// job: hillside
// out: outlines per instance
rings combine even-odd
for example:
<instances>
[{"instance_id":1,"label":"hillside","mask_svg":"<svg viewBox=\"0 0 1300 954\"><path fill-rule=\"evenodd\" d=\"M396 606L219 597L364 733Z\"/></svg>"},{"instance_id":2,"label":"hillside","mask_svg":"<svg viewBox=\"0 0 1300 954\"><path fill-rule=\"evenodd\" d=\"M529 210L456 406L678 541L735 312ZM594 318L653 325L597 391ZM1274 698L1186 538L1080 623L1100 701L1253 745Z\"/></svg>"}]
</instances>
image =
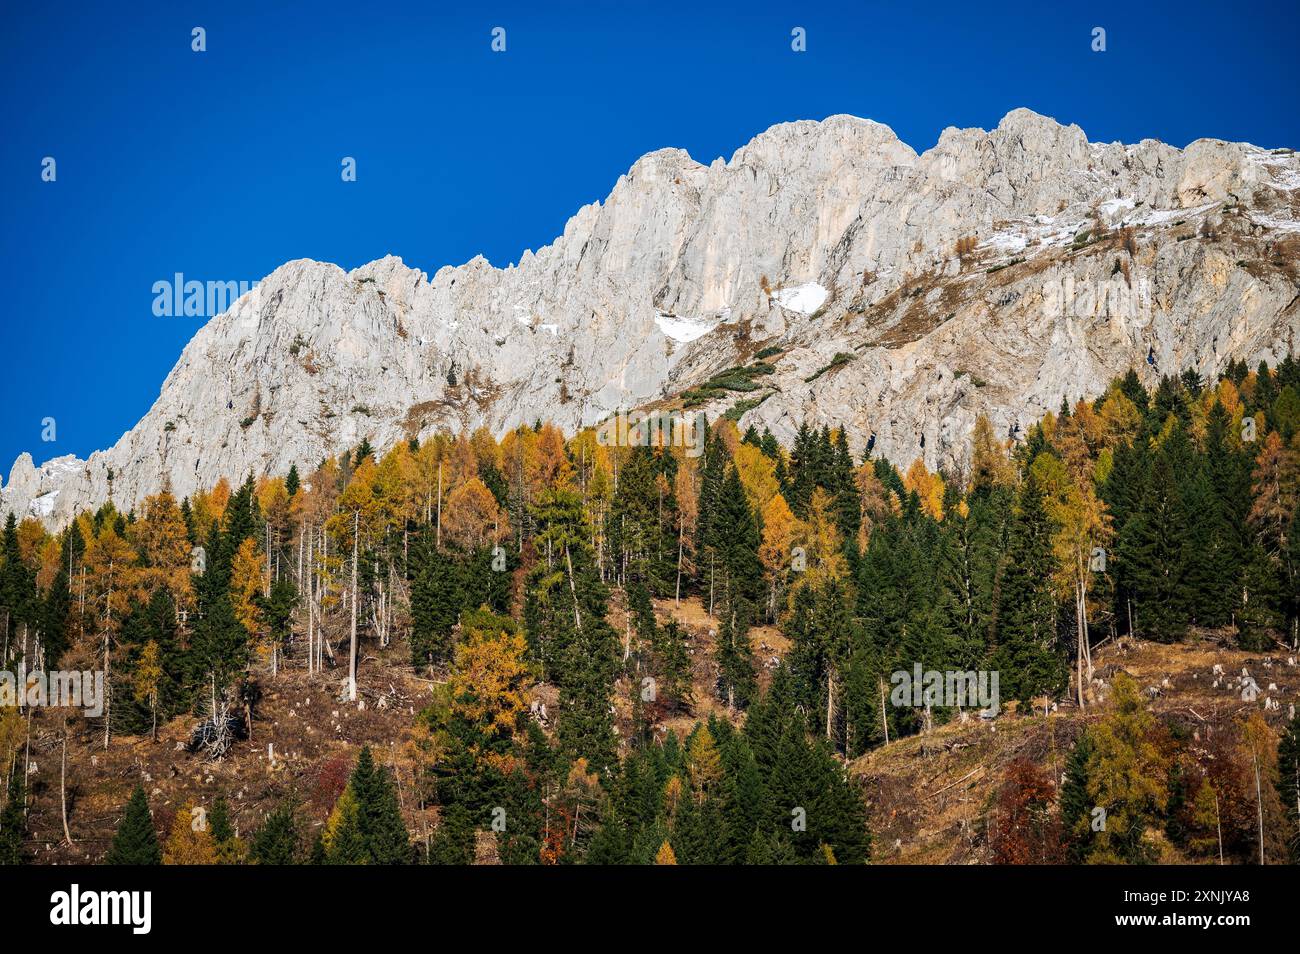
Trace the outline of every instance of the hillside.
<instances>
[{"instance_id":1,"label":"hillside","mask_svg":"<svg viewBox=\"0 0 1300 954\"><path fill-rule=\"evenodd\" d=\"M54 712L38 712L31 721L32 803L30 818L33 861L43 864L97 863L106 851L132 788L143 780L161 833L169 830L176 811L187 804L209 805L218 793L228 797L235 825L245 835L255 831L282 800L295 793L315 832L324 824L361 746L367 744L394 773L407 826L418 841L425 841L438 824L438 808L420 805L416 712L431 702L431 684L388 653L367 661L358 704L341 701L342 682L338 678L314 679L292 665L265 682L251 740L238 743L226 759L214 763L184 750L194 720L183 716L162 727L156 743L145 737L115 737L105 751L100 735L78 718L70 723L67 756L70 846L63 835L60 802L61 721ZM1066 755L1084 728L1104 716L1107 680L1123 670L1149 690L1151 712L1201 739L1228 732L1244 713L1260 710L1276 730L1283 728L1300 694L1300 669L1294 656L1271 657L1239 651L1208 635L1192 644L1168 645L1127 639L1097 652L1099 706L1082 712L1065 701L1048 714L1006 711L992 722L954 722L885 744L849 764L848 772L865 797L874 844L871 860L877 864L989 864L987 829L996 795L1012 759L1026 757L1053 777L1062 776ZM707 652L716 624L693 598L677 608L670 600L656 603L660 620L677 619L691 631L696 661L693 687L703 705L665 728L685 735L695 718L726 712L710 700L715 665ZM1215 674L1216 665L1229 675L1249 670L1266 690L1255 703L1243 703L1238 680ZM751 634L756 655L765 645L777 659L785 654L780 633L767 627ZM1179 852L1162 839L1160 860L1167 864L1200 860ZM630 687L624 680L619 690L620 726L626 736ZM529 697L554 700L552 688L538 684Z\"/></svg>"}]
</instances>

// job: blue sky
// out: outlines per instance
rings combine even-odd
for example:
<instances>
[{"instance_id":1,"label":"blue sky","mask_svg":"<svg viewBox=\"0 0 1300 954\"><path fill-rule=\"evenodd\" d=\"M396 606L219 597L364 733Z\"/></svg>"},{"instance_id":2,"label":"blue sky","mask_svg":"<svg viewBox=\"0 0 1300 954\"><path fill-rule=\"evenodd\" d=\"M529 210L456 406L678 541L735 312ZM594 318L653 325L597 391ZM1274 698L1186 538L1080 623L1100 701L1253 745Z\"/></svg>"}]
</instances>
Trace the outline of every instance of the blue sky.
<instances>
[{"instance_id":1,"label":"blue sky","mask_svg":"<svg viewBox=\"0 0 1300 954\"><path fill-rule=\"evenodd\" d=\"M992 127L1008 110L1022 105L1083 127L1091 139L1132 141L1151 136L1179 145L1203 136L1300 147L1295 60L1295 3L868 3L476 3L445 10L440 3L75 4L48 2L7 2L0 42L0 258L6 278L0 332L0 477L24 449L37 460L108 447L146 412L184 345L204 319L155 317L151 285L178 272L203 281L257 281L286 260L309 257L352 268L390 252L429 272L482 253L499 266L551 241L581 204L604 198L619 175L647 150L677 145L702 162L727 156L772 123L846 112L886 122L915 149L929 148L946 125ZM357 182L340 181L343 156L357 158ZM806 28L807 52L790 50L791 29ZM191 29L206 29L207 52L191 51ZM491 52L491 30L506 29L506 53ZM1107 52L1090 50L1095 26L1106 28ZM45 156L57 161L57 181L40 181ZM42 420L55 418L57 440L42 442Z\"/></svg>"}]
</instances>

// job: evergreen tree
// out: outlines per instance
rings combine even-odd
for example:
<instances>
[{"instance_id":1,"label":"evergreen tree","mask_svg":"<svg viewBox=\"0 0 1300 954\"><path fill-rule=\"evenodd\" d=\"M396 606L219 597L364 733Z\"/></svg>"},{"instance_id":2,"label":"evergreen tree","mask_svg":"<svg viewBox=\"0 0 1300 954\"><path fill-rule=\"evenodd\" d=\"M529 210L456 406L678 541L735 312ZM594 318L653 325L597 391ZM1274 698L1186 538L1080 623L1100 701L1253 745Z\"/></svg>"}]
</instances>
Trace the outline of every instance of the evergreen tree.
<instances>
[{"instance_id":1,"label":"evergreen tree","mask_svg":"<svg viewBox=\"0 0 1300 954\"><path fill-rule=\"evenodd\" d=\"M1060 797L1060 811L1062 827L1067 839L1067 856L1071 863L1081 863L1090 848L1094 804L1089 794L1089 782L1088 767L1093 751L1089 737L1086 732L1077 739L1068 756Z\"/></svg>"},{"instance_id":2,"label":"evergreen tree","mask_svg":"<svg viewBox=\"0 0 1300 954\"><path fill-rule=\"evenodd\" d=\"M238 864L244 862L245 846L237 836L230 818L229 805L224 795L218 795L209 814L209 830L215 847L216 857L219 864Z\"/></svg>"},{"instance_id":3,"label":"evergreen tree","mask_svg":"<svg viewBox=\"0 0 1300 954\"><path fill-rule=\"evenodd\" d=\"M269 596L264 596L260 593L254 594L253 601L260 611L269 641L275 652L281 653L292 633L293 614L299 603L297 588L288 576L276 578L271 584Z\"/></svg>"},{"instance_id":4,"label":"evergreen tree","mask_svg":"<svg viewBox=\"0 0 1300 954\"><path fill-rule=\"evenodd\" d=\"M1187 627L1189 608L1187 577L1190 524L1170 460L1163 452L1154 461L1150 481L1140 507L1121 532L1118 553L1133 587L1135 624L1139 633L1156 641L1171 642L1181 637Z\"/></svg>"},{"instance_id":5,"label":"evergreen tree","mask_svg":"<svg viewBox=\"0 0 1300 954\"><path fill-rule=\"evenodd\" d=\"M470 865L474 859L474 847L475 839L473 825L467 810L462 803L456 802L445 811L430 845L428 860L430 864L443 865Z\"/></svg>"},{"instance_id":6,"label":"evergreen tree","mask_svg":"<svg viewBox=\"0 0 1300 954\"><path fill-rule=\"evenodd\" d=\"M290 865L295 863L298 851L299 835L295 814L291 805L282 803L269 815L263 825L253 837L250 849L250 855L253 862L262 865Z\"/></svg>"},{"instance_id":7,"label":"evergreen tree","mask_svg":"<svg viewBox=\"0 0 1300 954\"><path fill-rule=\"evenodd\" d=\"M691 661L687 645L687 634L675 620L670 620L661 626L656 626L653 644L654 664L660 697L667 700L674 707L688 707L693 701L691 682Z\"/></svg>"},{"instance_id":8,"label":"evergreen tree","mask_svg":"<svg viewBox=\"0 0 1300 954\"><path fill-rule=\"evenodd\" d=\"M137 785L127 803L125 812L104 861L107 865L160 865L162 861L161 850L145 793L141 785Z\"/></svg>"},{"instance_id":9,"label":"evergreen tree","mask_svg":"<svg viewBox=\"0 0 1300 954\"><path fill-rule=\"evenodd\" d=\"M1278 775L1276 785L1288 828L1286 834L1293 862L1300 863L1300 714L1296 714L1281 734L1277 756Z\"/></svg>"},{"instance_id":10,"label":"evergreen tree","mask_svg":"<svg viewBox=\"0 0 1300 954\"><path fill-rule=\"evenodd\" d=\"M1066 687L1067 671L1062 654L1058 651L1056 628L1057 613L1050 580L1042 569L1051 565L1050 527L1044 507L1042 490L1031 472L1022 485L1012 523L1005 569L1001 578L994 667L1000 674L1000 694L1026 702L1036 695L1058 693Z\"/></svg>"},{"instance_id":11,"label":"evergreen tree","mask_svg":"<svg viewBox=\"0 0 1300 954\"><path fill-rule=\"evenodd\" d=\"M410 640L412 661L415 666L443 664L450 660L452 631L469 598L464 589L464 571L459 560L450 552L437 549L427 530L417 542L412 558L414 577L411 588L412 631Z\"/></svg>"},{"instance_id":12,"label":"evergreen tree","mask_svg":"<svg viewBox=\"0 0 1300 954\"><path fill-rule=\"evenodd\" d=\"M718 502L718 525L717 542L718 558L722 573L722 591L724 604L732 607L742 602L751 606L758 605L763 598L763 568L758 553L761 537L761 531L747 498L737 470L733 465L728 469Z\"/></svg>"},{"instance_id":13,"label":"evergreen tree","mask_svg":"<svg viewBox=\"0 0 1300 954\"><path fill-rule=\"evenodd\" d=\"M71 575L75 567L81 562L85 549L84 541L79 528L74 521L63 535L60 548L59 566L43 603L41 627L48 668L57 668L61 659L69 644L68 624L72 605Z\"/></svg>"},{"instance_id":14,"label":"evergreen tree","mask_svg":"<svg viewBox=\"0 0 1300 954\"><path fill-rule=\"evenodd\" d=\"M746 602L733 605L725 615L718 634L717 657L719 671L718 682L719 693L729 707L746 708L754 696L756 683L755 667L749 634L751 610Z\"/></svg>"},{"instance_id":15,"label":"evergreen tree","mask_svg":"<svg viewBox=\"0 0 1300 954\"><path fill-rule=\"evenodd\" d=\"M27 820L24 778L23 772L15 765L10 772L6 803L0 814L0 865L17 865L25 863L27 859L24 843L27 833Z\"/></svg>"},{"instance_id":16,"label":"evergreen tree","mask_svg":"<svg viewBox=\"0 0 1300 954\"><path fill-rule=\"evenodd\" d=\"M357 803L357 830L364 847L366 863L385 865L408 864L411 858L409 834L402 819L394 786L386 768L375 765L369 746L363 746L349 784Z\"/></svg>"},{"instance_id":17,"label":"evergreen tree","mask_svg":"<svg viewBox=\"0 0 1300 954\"><path fill-rule=\"evenodd\" d=\"M5 627L0 633L0 644L12 648L24 642L20 634L24 629L38 623L37 613L35 575L23 560L19 544L15 516L11 510L7 517L0 545L0 619Z\"/></svg>"}]
</instances>

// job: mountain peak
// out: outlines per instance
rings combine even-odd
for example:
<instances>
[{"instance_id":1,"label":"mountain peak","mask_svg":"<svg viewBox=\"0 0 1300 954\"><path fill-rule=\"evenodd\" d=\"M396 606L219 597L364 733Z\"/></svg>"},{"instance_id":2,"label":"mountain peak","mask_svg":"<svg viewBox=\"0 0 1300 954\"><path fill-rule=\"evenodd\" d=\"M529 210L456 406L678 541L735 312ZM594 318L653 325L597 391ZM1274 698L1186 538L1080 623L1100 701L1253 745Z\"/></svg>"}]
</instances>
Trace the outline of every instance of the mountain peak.
<instances>
[{"instance_id":1,"label":"mountain peak","mask_svg":"<svg viewBox=\"0 0 1300 954\"><path fill-rule=\"evenodd\" d=\"M1208 377L1232 357L1255 362L1278 357L1300 328L1292 278L1275 252L1300 233L1300 158L1207 140L1179 150L1156 143L1089 145L1083 131L1027 109L1014 109L992 131L948 129L921 157L880 122L847 115L775 124L736 151L730 162L702 166L680 148L659 149L638 159L602 202L581 207L554 242L500 270L481 256L427 276L392 253L350 271L304 258L285 263L263 281L251 311L247 297L203 327L185 349L149 412L109 450L37 466L21 456L0 496L0 507L57 523L110 497L125 510L166 484L180 497L231 475L281 473L339 454L366 439L377 449L439 429L505 429L547 418L568 431L595 424L615 411L692 394L692 407L758 425L787 440L802 419L845 429L856 451L874 435L874 449L904 467L919 455L931 467L958 466L977 415L1010 433L1069 398L1099 393L1114 375L1157 358L1162 369L1192 367ZM720 371L748 364L762 350L773 370L745 392L704 384ZM1050 307L1064 289L1088 288L1088 306Z\"/></svg>"}]
</instances>

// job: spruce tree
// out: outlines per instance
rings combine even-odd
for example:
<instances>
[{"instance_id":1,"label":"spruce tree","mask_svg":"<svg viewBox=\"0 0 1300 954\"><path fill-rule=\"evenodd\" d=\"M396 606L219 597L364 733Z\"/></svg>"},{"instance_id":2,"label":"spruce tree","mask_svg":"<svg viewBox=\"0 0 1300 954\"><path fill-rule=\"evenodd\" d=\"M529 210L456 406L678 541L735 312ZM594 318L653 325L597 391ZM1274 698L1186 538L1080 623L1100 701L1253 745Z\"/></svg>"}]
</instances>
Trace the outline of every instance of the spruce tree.
<instances>
[{"instance_id":1,"label":"spruce tree","mask_svg":"<svg viewBox=\"0 0 1300 954\"><path fill-rule=\"evenodd\" d=\"M412 663L418 667L443 664L450 660L452 631L470 598L464 589L464 571L460 562L451 552L437 549L427 528L416 545L412 558L414 577L411 588L412 631L410 640Z\"/></svg>"},{"instance_id":2,"label":"spruce tree","mask_svg":"<svg viewBox=\"0 0 1300 954\"><path fill-rule=\"evenodd\" d=\"M37 624L37 593L34 574L23 559L17 533L17 526L14 514L11 510L6 519L3 535L0 539L0 617L5 620L6 629L0 633L0 644L12 648L23 643L22 638L14 639L23 626Z\"/></svg>"},{"instance_id":3,"label":"spruce tree","mask_svg":"<svg viewBox=\"0 0 1300 954\"><path fill-rule=\"evenodd\" d=\"M1043 493L1031 471L1022 486L1012 524L1005 568L1000 584L998 619L993 667L999 672L1001 696L1026 702L1036 695L1059 693L1067 684L1067 669L1057 645L1055 600L1045 568L1051 565L1050 525L1044 508Z\"/></svg>"},{"instance_id":4,"label":"spruce tree","mask_svg":"<svg viewBox=\"0 0 1300 954\"><path fill-rule=\"evenodd\" d=\"M409 834L402 819L394 786L386 768L375 764L369 746L363 746L349 783L357 802L357 827L368 863L383 865L407 864L411 859Z\"/></svg>"},{"instance_id":5,"label":"spruce tree","mask_svg":"<svg viewBox=\"0 0 1300 954\"><path fill-rule=\"evenodd\" d=\"M229 805L224 795L218 795L209 814L209 831L215 847L218 864L241 864L245 859L246 849L244 843L239 839L231 822Z\"/></svg>"},{"instance_id":6,"label":"spruce tree","mask_svg":"<svg viewBox=\"0 0 1300 954\"><path fill-rule=\"evenodd\" d=\"M443 812L431 843L428 855L428 863L436 865L469 865L474 861L475 837L473 825L467 810L461 802L455 802Z\"/></svg>"},{"instance_id":7,"label":"spruce tree","mask_svg":"<svg viewBox=\"0 0 1300 954\"><path fill-rule=\"evenodd\" d=\"M126 806L125 812L104 861L107 865L160 865L162 860L160 847L146 796L142 786L137 785Z\"/></svg>"},{"instance_id":8,"label":"spruce tree","mask_svg":"<svg viewBox=\"0 0 1300 954\"><path fill-rule=\"evenodd\" d=\"M749 635L751 610L748 603L738 603L731 606L724 618L717 636L718 688L721 698L731 707L745 709L755 695L756 681L755 665Z\"/></svg>"},{"instance_id":9,"label":"spruce tree","mask_svg":"<svg viewBox=\"0 0 1300 954\"><path fill-rule=\"evenodd\" d=\"M666 700L670 706L677 708L689 706L694 701L691 683L691 661L687 644L687 634L676 620L670 620L662 625L656 627L653 641L654 669L658 682L658 691L661 698Z\"/></svg>"},{"instance_id":10,"label":"spruce tree","mask_svg":"<svg viewBox=\"0 0 1300 954\"><path fill-rule=\"evenodd\" d=\"M1072 863L1081 863L1090 848L1093 801L1088 793L1089 781L1088 765L1094 749L1086 732L1078 738L1070 752L1066 765L1060 798L1060 811L1062 827L1067 840L1067 856Z\"/></svg>"},{"instance_id":11,"label":"spruce tree","mask_svg":"<svg viewBox=\"0 0 1300 954\"><path fill-rule=\"evenodd\" d=\"M292 805L286 803L279 806L267 817L263 825L254 836L250 848L250 857L256 863L262 865L293 865L297 859L299 836L295 814Z\"/></svg>"},{"instance_id":12,"label":"spruce tree","mask_svg":"<svg viewBox=\"0 0 1300 954\"><path fill-rule=\"evenodd\" d=\"M1279 743L1277 757L1277 779L1276 786L1286 819L1287 828L1286 835L1293 862L1300 863L1300 713L1296 714L1283 731Z\"/></svg>"},{"instance_id":13,"label":"spruce tree","mask_svg":"<svg viewBox=\"0 0 1300 954\"><path fill-rule=\"evenodd\" d=\"M718 524L717 541L718 556L722 574L722 597L725 604L732 606L743 602L751 606L760 604L763 596L763 568L757 552L761 541L761 530L750 506L736 468L732 466L728 469L719 498L717 517Z\"/></svg>"},{"instance_id":14,"label":"spruce tree","mask_svg":"<svg viewBox=\"0 0 1300 954\"><path fill-rule=\"evenodd\" d=\"M1189 616L1188 551L1190 544L1189 516L1184 506L1171 463L1166 455L1160 453L1154 461L1150 481L1140 507L1121 532L1118 554L1133 585L1135 626L1140 635L1162 642L1174 642L1185 633Z\"/></svg>"},{"instance_id":15,"label":"spruce tree","mask_svg":"<svg viewBox=\"0 0 1300 954\"><path fill-rule=\"evenodd\" d=\"M24 846L28 828L26 811L24 775L17 765L11 769L6 801L3 809L0 813L0 866L24 864L28 859Z\"/></svg>"}]
</instances>

